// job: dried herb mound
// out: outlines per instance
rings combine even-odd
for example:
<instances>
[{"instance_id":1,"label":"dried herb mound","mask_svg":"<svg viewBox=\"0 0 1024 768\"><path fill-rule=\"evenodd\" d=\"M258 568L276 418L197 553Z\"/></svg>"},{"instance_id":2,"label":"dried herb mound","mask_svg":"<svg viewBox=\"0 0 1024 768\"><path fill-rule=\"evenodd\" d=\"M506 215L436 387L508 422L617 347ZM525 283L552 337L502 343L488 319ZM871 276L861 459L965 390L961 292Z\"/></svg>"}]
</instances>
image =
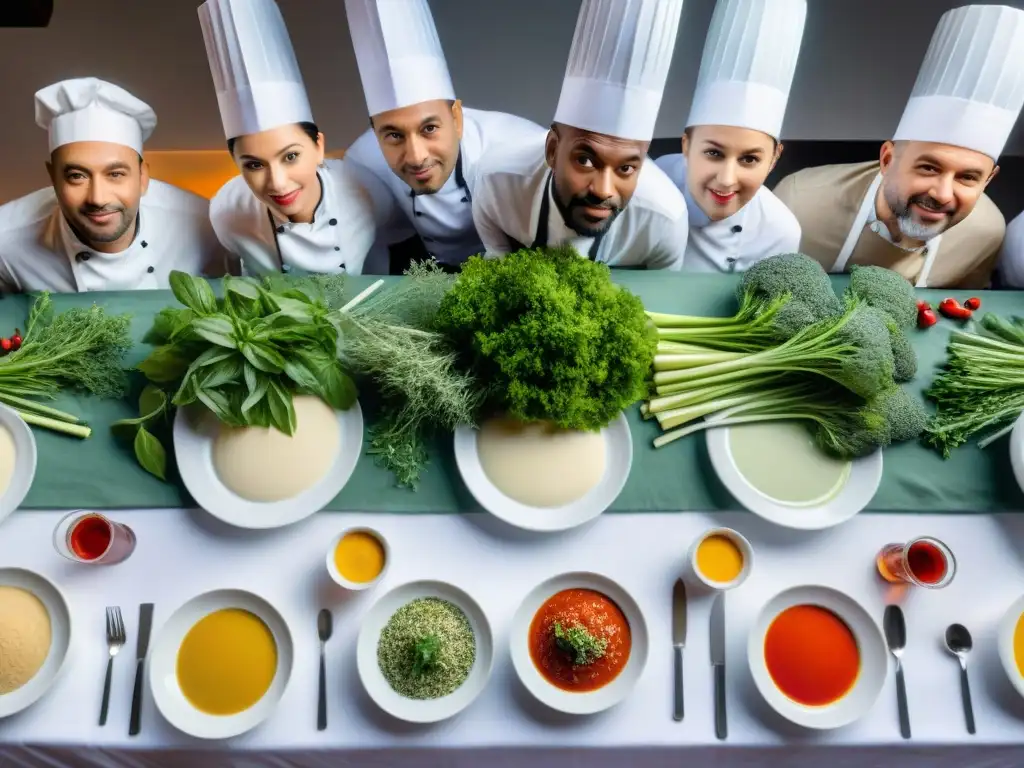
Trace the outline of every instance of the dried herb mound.
<instances>
[{"instance_id":1,"label":"dried herb mound","mask_svg":"<svg viewBox=\"0 0 1024 768\"><path fill-rule=\"evenodd\" d=\"M459 278L443 298L435 320L435 328L448 338L453 349L463 350L462 362L492 395L491 405L522 421L546 420L566 429L597 430L607 425L623 410L647 394L646 381L658 342L639 298L612 282L609 267L581 258L572 247L550 249L527 249L493 260L475 256L466 263Z\"/></svg>"}]
</instances>

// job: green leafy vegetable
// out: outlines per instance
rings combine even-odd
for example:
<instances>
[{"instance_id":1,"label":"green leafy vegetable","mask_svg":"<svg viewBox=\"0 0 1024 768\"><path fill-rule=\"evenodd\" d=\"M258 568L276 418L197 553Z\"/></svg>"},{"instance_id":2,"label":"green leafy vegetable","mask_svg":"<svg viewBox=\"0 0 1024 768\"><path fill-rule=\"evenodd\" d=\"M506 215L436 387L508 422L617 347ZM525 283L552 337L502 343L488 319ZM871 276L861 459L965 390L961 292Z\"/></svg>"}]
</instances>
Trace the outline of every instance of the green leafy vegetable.
<instances>
[{"instance_id":1,"label":"green leafy vegetable","mask_svg":"<svg viewBox=\"0 0 1024 768\"><path fill-rule=\"evenodd\" d=\"M916 323L918 313L916 296L912 285L899 273L879 266L853 266L851 270L851 280L847 295L857 297L876 310L886 314L886 324L894 359L894 376L896 381L903 382L913 380L917 370L917 360L906 334Z\"/></svg>"},{"instance_id":2,"label":"green leafy vegetable","mask_svg":"<svg viewBox=\"0 0 1024 768\"><path fill-rule=\"evenodd\" d=\"M578 622L565 629L560 622L554 622L553 627L553 637L557 648L572 657L574 665L589 665L604 657L608 642L605 638L597 638Z\"/></svg>"},{"instance_id":3,"label":"green leafy vegetable","mask_svg":"<svg viewBox=\"0 0 1024 768\"><path fill-rule=\"evenodd\" d=\"M414 651L413 675L422 676L436 669L438 665L441 651L441 642L436 634L431 634L419 639L415 644Z\"/></svg>"},{"instance_id":4,"label":"green leafy vegetable","mask_svg":"<svg viewBox=\"0 0 1024 768\"><path fill-rule=\"evenodd\" d=\"M166 426L169 403L165 392L154 385L147 385L140 394L139 403L139 417L116 421L110 426L116 437L126 443L131 443L137 460L145 470L162 480L166 480L167 454L158 437L147 429L147 425L154 426L158 429L162 426Z\"/></svg>"}]
</instances>

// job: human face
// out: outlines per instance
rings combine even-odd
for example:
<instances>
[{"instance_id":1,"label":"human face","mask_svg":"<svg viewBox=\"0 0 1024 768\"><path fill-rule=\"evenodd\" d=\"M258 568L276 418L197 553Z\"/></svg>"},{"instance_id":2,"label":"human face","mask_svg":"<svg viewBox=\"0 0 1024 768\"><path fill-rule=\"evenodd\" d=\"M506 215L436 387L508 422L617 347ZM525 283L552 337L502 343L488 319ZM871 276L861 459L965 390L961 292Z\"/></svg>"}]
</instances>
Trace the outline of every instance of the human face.
<instances>
[{"instance_id":1,"label":"human face","mask_svg":"<svg viewBox=\"0 0 1024 768\"><path fill-rule=\"evenodd\" d=\"M554 199L567 225L579 234L588 237L595 237L608 229L616 217L625 208L635 191L649 142L627 140L590 132L560 124L549 130L546 146L546 159L553 172Z\"/></svg>"},{"instance_id":2,"label":"human face","mask_svg":"<svg viewBox=\"0 0 1024 768\"><path fill-rule=\"evenodd\" d=\"M894 221L901 235L913 241L926 242L968 217L979 198L999 170L990 157L969 149L927 142L889 142L883 144L880 155L880 162L883 182L875 212L884 223Z\"/></svg>"},{"instance_id":3,"label":"human face","mask_svg":"<svg viewBox=\"0 0 1024 768\"><path fill-rule=\"evenodd\" d=\"M713 221L719 221L736 213L748 203L762 186L781 154L782 145L776 143L772 137L760 131L728 126L695 126L682 137L682 149L687 165L687 183L690 194L704 213Z\"/></svg>"},{"instance_id":4,"label":"human face","mask_svg":"<svg viewBox=\"0 0 1024 768\"><path fill-rule=\"evenodd\" d=\"M127 248L133 240L140 201L148 186L148 168L134 149L117 143L88 141L66 144L54 150L47 168L63 215L84 244L99 252L117 253Z\"/></svg>"},{"instance_id":5,"label":"human face","mask_svg":"<svg viewBox=\"0 0 1024 768\"><path fill-rule=\"evenodd\" d=\"M382 152L391 170L417 194L432 194L438 192L448 180L457 162L463 130L462 104L457 100L452 104L444 100L433 100L381 113L372 117L371 122Z\"/></svg>"},{"instance_id":6,"label":"human face","mask_svg":"<svg viewBox=\"0 0 1024 768\"><path fill-rule=\"evenodd\" d=\"M324 138L321 132L314 143L298 124L290 124L258 133L241 136L235 141L233 149L234 159L252 192L257 198L280 216L295 222L310 223L321 198L321 189L316 170L324 159Z\"/></svg>"}]
</instances>

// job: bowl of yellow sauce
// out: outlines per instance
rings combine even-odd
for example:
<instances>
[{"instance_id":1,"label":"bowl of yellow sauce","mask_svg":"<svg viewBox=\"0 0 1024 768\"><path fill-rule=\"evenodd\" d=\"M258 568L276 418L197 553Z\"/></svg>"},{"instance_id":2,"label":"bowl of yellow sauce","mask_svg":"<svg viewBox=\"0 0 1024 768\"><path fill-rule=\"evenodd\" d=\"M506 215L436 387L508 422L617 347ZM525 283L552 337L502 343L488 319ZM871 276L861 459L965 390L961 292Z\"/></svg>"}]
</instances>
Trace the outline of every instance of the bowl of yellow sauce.
<instances>
[{"instance_id":1,"label":"bowl of yellow sauce","mask_svg":"<svg viewBox=\"0 0 1024 768\"><path fill-rule=\"evenodd\" d=\"M1011 684L1020 695L1024 697L1024 595L1009 607L1000 623L998 633L998 652L1002 666Z\"/></svg>"},{"instance_id":2,"label":"bowl of yellow sauce","mask_svg":"<svg viewBox=\"0 0 1024 768\"><path fill-rule=\"evenodd\" d=\"M334 539L327 553L326 562L328 573L337 584L349 590L365 590L379 583L387 572L390 560L390 550L386 540L378 531L365 527L354 527L343 531Z\"/></svg>"},{"instance_id":3,"label":"bowl of yellow sauce","mask_svg":"<svg viewBox=\"0 0 1024 768\"><path fill-rule=\"evenodd\" d=\"M743 583L748 577L753 565L753 550L748 540L735 530L727 528L713 528L703 533L692 545L688 557L689 570L697 581L710 589L718 591L733 589Z\"/></svg>"},{"instance_id":4,"label":"bowl of yellow sauce","mask_svg":"<svg viewBox=\"0 0 1024 768\"><path fill-rule=\"evenodd\" d=\"M197 738L222 739L239 735L257 726L273 713L287 685L293 664L294 650L291 632L281 614L267 601L255 594L242 590L223 589L202 594L188 601L174 612L155 637L149 660L149 680L155 703L167 721L180 730Z\"/></svg>"}]
</instances>

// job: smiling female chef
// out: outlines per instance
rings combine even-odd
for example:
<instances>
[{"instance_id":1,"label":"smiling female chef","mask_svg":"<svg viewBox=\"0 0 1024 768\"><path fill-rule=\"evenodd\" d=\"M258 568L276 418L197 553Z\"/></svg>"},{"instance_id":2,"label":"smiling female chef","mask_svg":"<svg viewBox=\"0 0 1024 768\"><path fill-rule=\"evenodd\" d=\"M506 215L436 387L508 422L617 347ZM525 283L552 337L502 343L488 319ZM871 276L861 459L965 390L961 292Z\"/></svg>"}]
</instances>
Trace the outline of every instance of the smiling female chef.
<instances>
[{"instance_id":1,"label":"smiling female chef","mask_svg":"<svg viewBox=\"0 0 1024 768\"><path fill-rule=\"evenodd\" d=\"M690 223L689 239L682 268L687 271L740 271L771 255L798 250L802 232L794 214L763 185L783 150L779 138L802 37L806 13L806 0L718 0L708 33L695 93L682 142L682 153L664 156L655 161L685 195Z\"/></svg>"},{"instance_id":2,"label":"smiling female chef","mask_svg":"<svg viewBox=\"0 0 1024 768\"><path fill-rule=\"evenodd\" d=\"M241 260L243 274L288 273L360 273L375 233L372 201L343 160L324 160L324 138L315 125L295 55L281 14L274 0L208 0L198 10L228 147L242 174L224 185L211 202L210 215L214 230L224 246Z\"/></svg>"}]
</instances>

